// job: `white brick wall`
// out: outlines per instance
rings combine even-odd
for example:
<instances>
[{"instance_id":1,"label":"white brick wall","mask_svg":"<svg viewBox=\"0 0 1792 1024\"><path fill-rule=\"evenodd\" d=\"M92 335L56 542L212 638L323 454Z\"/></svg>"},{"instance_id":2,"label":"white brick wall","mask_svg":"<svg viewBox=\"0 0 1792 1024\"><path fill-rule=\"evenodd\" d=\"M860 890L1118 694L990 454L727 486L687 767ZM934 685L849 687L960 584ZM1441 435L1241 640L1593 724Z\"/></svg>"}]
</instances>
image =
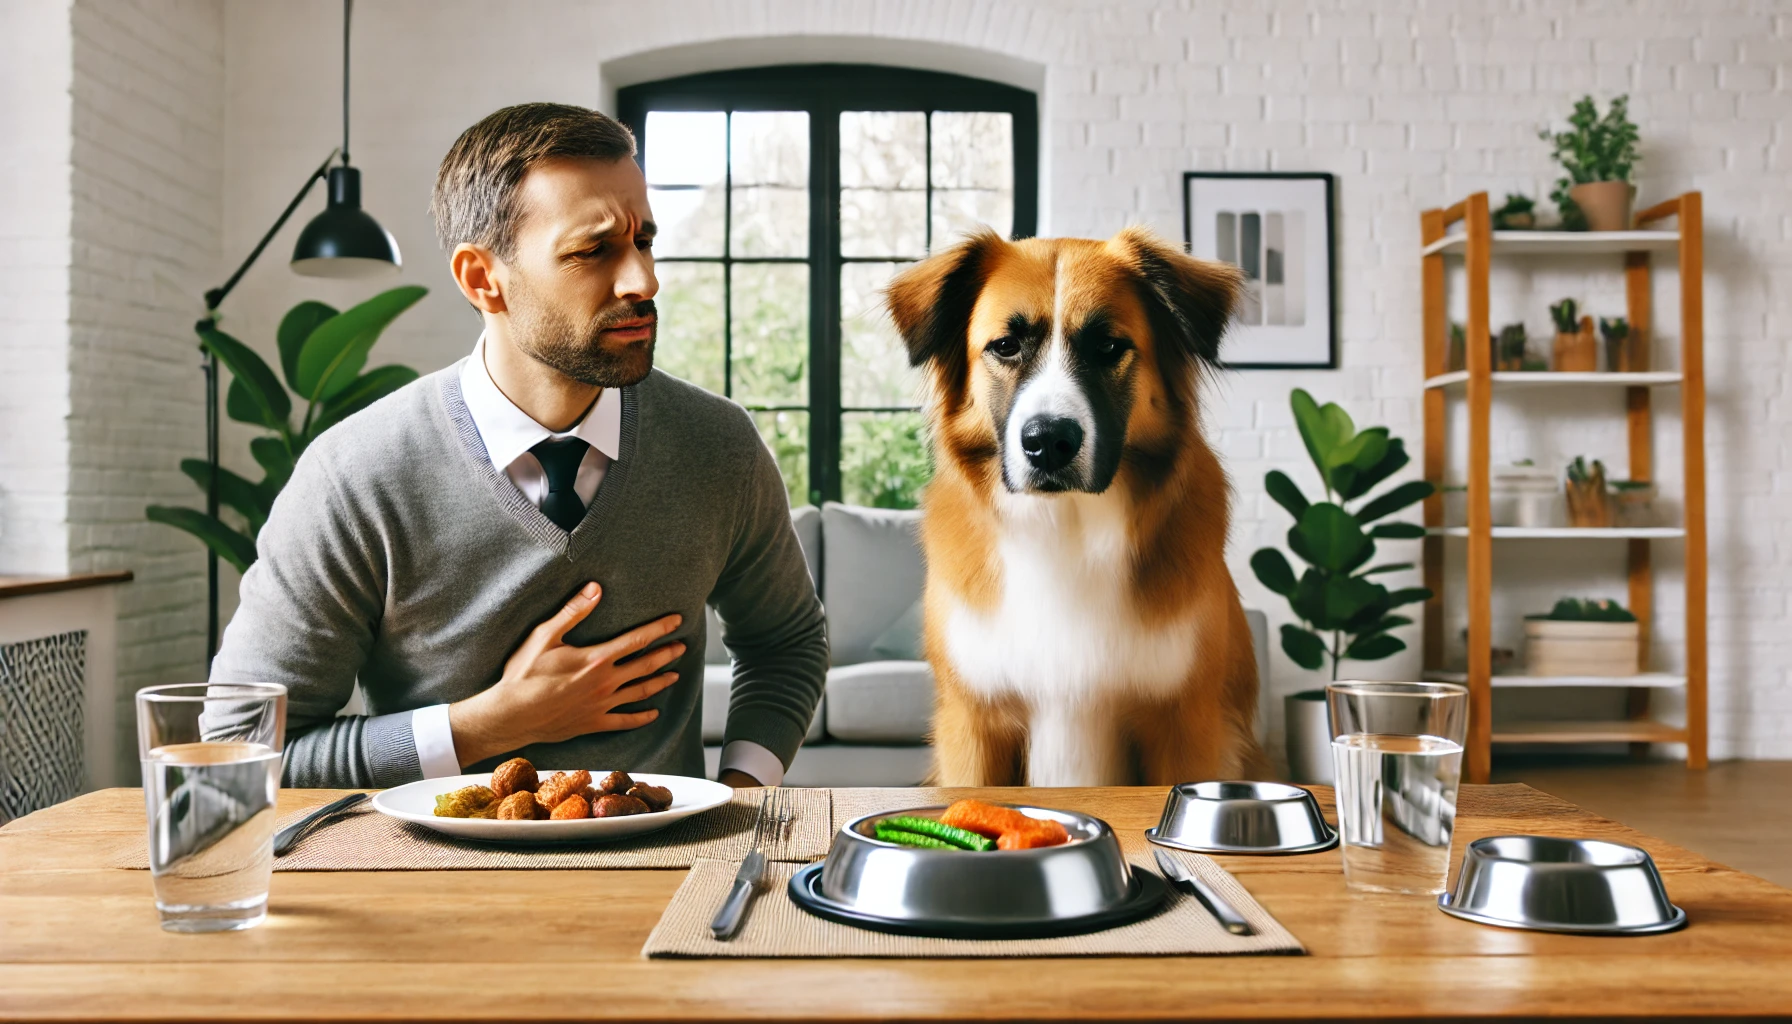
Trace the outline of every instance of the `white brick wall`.
<instances>
[{"instance_id":1,"label":"white brick wall","mask_svg":"<svg viewBox=\"0 0 1792 1024\"><path fill-rule=\"evenodd\" d=\"M1792 138L1792 10L1739 0L1555 3L1513 0L1497 5L1412 4L1396 0L1152 3L1141 0L911 0L799 0L493 4L487 0L366 0L357 11L355 160L365 173L366 205L399 239L408 257L404 277L434 291L394 327L379 356L433 370L466 352L477 328L434 253L425 205L436 162L458 131L498 105L534 98L601 103L605 63L663 48L772 37L849 37L970 47L1041 65L1043 228L1054 234L1103 235L1136 221L1179 235L1181 170L1328 170L1338 175L1340 371L1236 374L1213 396L1210 415L1240 496L1232 552L1246 600L1285 616L1251 579L1244 558L1287 528L1280 510L1261 499L1261 475L1275 467L1309 479L1285 406L1295 385L1344 403L1361 422L1383 422L1417 445L1419 424L1418 211L1476 191L1546 193L1555 173L1535 130L1563 114L1579 93L1628 91L1645 139L1640 191L1645 203L1696 187L1706 194L1713 756L1792 757L1792 642L1782 628L1792 590L1792 458L1779 450L1790 421L1792 290L1773 287L1792 267ZM244 251L337 136L334 94L339 6L331 0L271 4L231 0L226 9L224 251ZM1552 461L1582 452L1624 462L1616 411L1543 404L1559 421L1501 415L1494 454ZM1538 580L1501 606L1505 623L1561 591L1622 592L1608 554L1500 548L1502 578ZM263 266L245 282L229 308L233 330L266 348L280 313L302 297L351 302L376 286L309 281ZM1545 304L1571 293L1614 311L1616 280L1547 265L1501 283L1493 319L1547 327ZM1660 607L1664 658L1677 635L1673 547L1663 546ZM1671 416L1662 416L1657 475L1677 476ZM1313 683L1277 655L1271 670L1278 693ZM1672 289L1658 288L1657 320L1672 340ZM1381 677L1413 673L1415 657L1367 666ZM241 436L226 447L240 461Z\"/></svg>"},{"instance_id":2,"label":"white brick wall","mask_svg":"<svg viewBox=\"0 0 1792 1024\"><path fill-rule=\"evenodd\" d=\"M199 544L184 534L143 518L149 503L199 504L197 487L177 469L181 457L204 457L203 385L193 324L203 311L201 292L219 282L223 156L223 11L218 0L76 0L73 11L72 227L73 269L68 288L69 441L68 562L73 572L131 568L137 578L119 592L120 765L136 762L130 696L139 687L204 677L204 556Z\"/></svg>"},{"instance_id":3,"label":"white brick wall","mask_svg":"<svg viewBox=\"0 0 1792 1024\"><path fill-rule=\"evenodd\" d=\"M68 565L67 491L68 485L68 300L70 197L70 13L68 0L0 4L0 242L0 347L7 369L0 377L0 573L63 573Z\"/></svg>"}]
</instances>

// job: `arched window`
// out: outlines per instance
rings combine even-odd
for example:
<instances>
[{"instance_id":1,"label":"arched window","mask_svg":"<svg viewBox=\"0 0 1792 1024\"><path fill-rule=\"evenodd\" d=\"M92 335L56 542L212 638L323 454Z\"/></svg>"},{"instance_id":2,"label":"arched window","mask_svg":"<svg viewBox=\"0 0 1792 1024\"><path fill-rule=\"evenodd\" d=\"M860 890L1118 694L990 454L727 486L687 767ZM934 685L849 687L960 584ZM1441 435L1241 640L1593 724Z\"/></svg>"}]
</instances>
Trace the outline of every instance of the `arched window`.
<instances>
[{"instance_id":1,"label":"arched window","mask_svg":"<svg viewBox=\"0 0 1792 1024\"><path fill-rule=\"evenodd\" d=\"M932 470L924 447L915 376L881 304L881 290L895 272L982 223L1012 238L1033 235L1037 219L1037 99L1025 89L957 75L866 65L795 65L700 74L631 86L618 91L619 115L637 134L659 235L655 244L662 316L656 362L670 372L739 401L752 412L781 466L793 504L831 500L892 507L910 507Z\"/></svg>"}]
</instances>

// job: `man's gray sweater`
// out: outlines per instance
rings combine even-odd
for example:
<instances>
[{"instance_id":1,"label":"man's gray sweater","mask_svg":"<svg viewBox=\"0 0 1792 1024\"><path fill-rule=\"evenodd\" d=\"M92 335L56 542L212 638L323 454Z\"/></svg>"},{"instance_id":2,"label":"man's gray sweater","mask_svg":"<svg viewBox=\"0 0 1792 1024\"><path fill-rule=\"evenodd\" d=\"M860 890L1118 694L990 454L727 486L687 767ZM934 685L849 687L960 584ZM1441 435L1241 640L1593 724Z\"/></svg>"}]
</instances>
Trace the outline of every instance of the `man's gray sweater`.
<instances>
[{"instance_id":1,"label":"man's gray sweater","mask_svg":"<svg viewBox=\"0 0 1792 1024\"><path fill-rule=\"evenodd\" d=\"M602 585L601 602L565 639L589 646L671 612L684 618L671 638L687 644L674 685L625 711L654 707L661 715L647 727L525 747L468 770L481 770L511 756L525 756L547 769L582 767L704 775L700 728L706 603L716 606L735 665L725 740L756 741L790 765L821 696L828 658L824 618L792 527L778 468L744 409L659 371L622 392L621 448L579 524L569 536L494 469L459 390L459 364L420 379L329 430L305 451L258 539L258 559L242 579L240 606L225 632L211 680L278 682L289 687L285 784L308 787L389 787L422 777L410 722L413 709L461 700L492 686L525 636L589 580ZM369 715L338 717L359 677Z\"/></svg>"}]
</instances>

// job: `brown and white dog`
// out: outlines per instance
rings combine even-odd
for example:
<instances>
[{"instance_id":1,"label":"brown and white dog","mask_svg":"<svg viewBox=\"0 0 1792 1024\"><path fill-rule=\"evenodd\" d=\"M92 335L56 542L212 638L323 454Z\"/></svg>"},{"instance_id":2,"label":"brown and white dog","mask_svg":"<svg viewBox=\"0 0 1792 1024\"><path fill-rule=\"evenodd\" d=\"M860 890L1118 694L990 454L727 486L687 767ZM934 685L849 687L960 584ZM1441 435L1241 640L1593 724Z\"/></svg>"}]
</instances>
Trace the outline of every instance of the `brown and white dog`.
<instances>
[{"instance_id":1,"label":"brown and white dog","mask_svg":"<svg viewBox=\"0 0 1792 1024\"><path fill-rule=\"evenodd\" d=\"M924 368L937 469L924 497L924 643L937 680L935 782L944 785L1101 785L1253 777L1265 769L1253 729L1257 679L1251 636L1224 555L1228 524L1229 483L1201 431L1197 394L1232 309L1239 282L1231 267L1193 259L1140 228L1106 240L1036 239L1013 242L982 233L901 273L888 288L887 301L913 364Z\"/></svg>"}]
</instances>

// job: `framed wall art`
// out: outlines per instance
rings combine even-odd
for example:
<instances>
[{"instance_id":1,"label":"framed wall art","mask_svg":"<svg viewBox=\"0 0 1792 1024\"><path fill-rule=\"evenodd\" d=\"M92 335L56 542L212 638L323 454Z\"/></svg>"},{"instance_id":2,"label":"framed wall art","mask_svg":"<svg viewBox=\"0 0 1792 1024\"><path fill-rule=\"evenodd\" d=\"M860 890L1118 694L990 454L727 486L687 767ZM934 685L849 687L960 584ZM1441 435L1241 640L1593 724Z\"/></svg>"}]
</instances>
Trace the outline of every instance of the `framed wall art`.
<instances>
[{"instance_id":1,"label":"framed wall art","mask_svg":"<svg viewBox=\"0 0 1792 1024\"><path fill-rule=\"evenodd\" d=\"M1192 256L1234 264L1245 273L1246 288L1221 347L1221 361L1232 369L1336 368L1337 363L1333 229L1333 174L1321 173L1231 172L1184 172L1184 240Z\"/></svg>"}]
</instances>

